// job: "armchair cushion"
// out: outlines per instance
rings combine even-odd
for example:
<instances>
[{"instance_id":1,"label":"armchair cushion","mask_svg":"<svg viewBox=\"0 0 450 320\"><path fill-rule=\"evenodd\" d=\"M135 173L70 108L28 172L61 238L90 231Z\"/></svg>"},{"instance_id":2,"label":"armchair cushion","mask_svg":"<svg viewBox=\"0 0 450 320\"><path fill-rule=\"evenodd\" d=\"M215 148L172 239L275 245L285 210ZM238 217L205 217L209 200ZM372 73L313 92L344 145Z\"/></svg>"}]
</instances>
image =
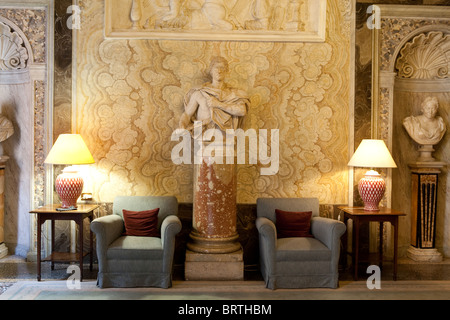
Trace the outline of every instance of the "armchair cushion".
<instances>
[{"instance_id":1,"label":"armchair cushion","mask_svg":"<svg viewBox=\"0 0 450 320\"><path fill-rule=\"evenodd\" d=\"M300 237L313 237L311 233L311 221L312 211L304 212L293 212L276 209L276 220L277 236L280 240L281 238Z\"/></svg>"},{"instance_id":2,"label":"armchair cushion","mask_svg":"<svg viewBox=\"0 0 450 320\"><path fill-rule=\"evenodd\" d=\"M162 260L163 256L163 249L161 239L156 237L123 236L113 242L109 247L107 251L107 259L128 260L138 260L147 259Z\"/></svg>"},{"instance_id":3,"label":"armchair cushion","mask_svg":"<svg viewBox=\"0 0 450 320\"><path fill-rule=\"evenodd\" d=\"M159 237L160 233L158 229L158 218L159 208L143 211L130 211L123 208L123 216L125 228L125 235L130 236L153 237Z\"/></svg>"},{"instance_id":4,"label":"armchair cushion","mask_svg":"<svg viewBox=\"0 0 450 320\"><path fill-rule=\"evenodd\" d=\"M313 238L299 237L291 238L280 239L277 241L276 260L279 261L324 261L331 260L331 250L326 247L323 243L318 240Z\"/></svg>"}]
</instances>

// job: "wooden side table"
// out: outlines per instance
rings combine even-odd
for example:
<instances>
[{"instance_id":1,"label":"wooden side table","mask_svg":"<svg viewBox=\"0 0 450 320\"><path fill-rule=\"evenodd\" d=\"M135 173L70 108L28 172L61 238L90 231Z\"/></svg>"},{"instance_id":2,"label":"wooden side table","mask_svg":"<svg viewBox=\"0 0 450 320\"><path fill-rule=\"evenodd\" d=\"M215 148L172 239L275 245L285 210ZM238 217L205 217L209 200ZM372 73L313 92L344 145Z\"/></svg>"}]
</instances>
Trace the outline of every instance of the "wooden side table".
<instances>
[{"instance_id":1,"label":"wooden side table","mask_svg":"<svg viewBox=\"0 0 450 320\"><path fill-rule=\"evenodd\" d=\"M90 246L89 251L83 251L83 222L86 217L92 223L94 210L95 210L100 206L96 205L79 205L77 210L69 211L57 211L56 209L61 206L57 204L53 204L51 205L47 205L31 211L30 214L37 214L37 280L41 282L41 261L51 261L51 267L54 271L54 262L78 262L80 266L80 282L83 278L83 258L89 254L90 254L90 269L92 272L93 260L93 235L91 230L90 233ZM73 220L79 225L79 235L78 239L79 243L79 252L75 253L68 253L54 252L55 238L55 220ZM44 259L41 259L41 227L47 220L51 220L51 244L52 250L50 255Z\"/></svg>"},{"instance_id":2,"label":"wooden side table","mask_svg":"<svg viewBox=\"0 0 450 320\"><path fill-rule=\"evenodd\" d=\"M359 253L359 233L360 225L365 222L380 222L380 235L379 252L380 266L382 265L383 249L382 251L383 243L383 222L390 222L394 229L394 265L393 276L394 282L397 278L397 260L398 238L398 216L404 216L407 214L388 208L380 208L380 211L366 211L361 207L340 207L338 208L344 212L344 222L346 226L349 219L353 219L353 225L352 258L354 270L354 279L357 280L358 273ZM347 230L343 236L344 252L346 258L347 253Z\"/></svg>"}]
</instances>

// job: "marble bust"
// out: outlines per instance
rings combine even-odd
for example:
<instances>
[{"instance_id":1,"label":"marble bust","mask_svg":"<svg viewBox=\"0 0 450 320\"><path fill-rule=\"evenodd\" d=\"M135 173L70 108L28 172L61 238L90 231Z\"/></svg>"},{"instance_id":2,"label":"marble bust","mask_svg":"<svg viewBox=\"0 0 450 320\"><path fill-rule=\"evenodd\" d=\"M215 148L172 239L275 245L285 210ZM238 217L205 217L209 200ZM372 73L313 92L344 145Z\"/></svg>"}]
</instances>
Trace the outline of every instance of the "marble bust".
<instances>
[{"instance_id":1,"label":"marble bust","mask_svg":"<svg viewBox=\"0 0 450 320\"><path fill-rule=\"evenodd\" d=\"M432 147L441 141L446 131L446 125L441 117L436 115L439 108L438 98L429 96L430 97L425 98L421 105L422 114L418 116L411 116L404 119L403 124L410 137L420 145L421 156L421 160L435 160L431 157L431 153L425 156L425 151L429 152L434 151Z\"/></svg>"},{"instance_id":2,"label":"marble bust","mask_svg":"<svg viewBox=\"0 0 450 320\"><path fill-rule=\"evenodd\" d=\"M0 158L3 154L3 149L1 145L1 141L2 142L6 140L14 134L14 128L12 123L8 118L1 114L0 113Z\"/></svg>"},{"instance_id":3,"label":"marble bust","mask_svg":"<svg viewBox=\"0 0 450 320\"><path fill-rule=\"evenodd\" d=\"M211 78L211 82L206 83L202 86L191 89L185 96L184 106L185 110L180 119L179 128L186 129L192 132L195 121L201 121L204 129L218 129L224 132L229 129L236 130L241 126L241 121L246 114L249 102L247 98L246 93L241 90L230 88L225 82L225 77L228 71L228 61L222 57L213 57L209 67L208 73Z\"/></svg>"},{"instance_id":4,"label":"marble bust","mask_svg":"<svg viewBox=\"0 0 450 320\"><path fill-rule=\"evenodd\" d=\"M404 119L403 124L408 133L412 139L421 145L435 145L439 143L443 137L446 131L446 125L441 117L436 115L439 107L439 103L436 97L427 97L423 102L421 106L422 115L416 116L411 116Z\"/></svg>"}]
</instances>

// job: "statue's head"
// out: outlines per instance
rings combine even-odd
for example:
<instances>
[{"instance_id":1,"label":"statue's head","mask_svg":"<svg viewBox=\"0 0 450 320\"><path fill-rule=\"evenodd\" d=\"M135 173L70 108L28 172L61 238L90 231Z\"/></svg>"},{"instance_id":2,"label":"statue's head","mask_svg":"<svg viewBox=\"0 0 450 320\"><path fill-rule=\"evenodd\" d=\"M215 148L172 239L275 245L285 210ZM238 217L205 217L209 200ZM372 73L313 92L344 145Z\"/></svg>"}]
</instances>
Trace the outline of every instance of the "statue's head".
<instances>
[{"instance_id":1,"label":"statue's head","mask_svg":"<svg viewBox=\"0 0 450 320\"><path fill-rule=\"evenodd\" d=\"M424 116L431 119L435 117L437 113L439 106L439 102L437 98L435 97L429 96L422 102L421 106L421 110Z\"/></svg>"},{"instance_id":2,"label":"statue's head","mask_svg":"<svg viewBox=\"0 0 450 320\"><path fill-rule=\"evenodd\" d=\"M228 61L224 58L220 56L216 56L212 58L211 61L210 65L207 71L208 75L212 78L214 77L214 71L215 73L218 69L221 73L225 74L228 73L229 69Z\"/></svg>"}]
</instances>

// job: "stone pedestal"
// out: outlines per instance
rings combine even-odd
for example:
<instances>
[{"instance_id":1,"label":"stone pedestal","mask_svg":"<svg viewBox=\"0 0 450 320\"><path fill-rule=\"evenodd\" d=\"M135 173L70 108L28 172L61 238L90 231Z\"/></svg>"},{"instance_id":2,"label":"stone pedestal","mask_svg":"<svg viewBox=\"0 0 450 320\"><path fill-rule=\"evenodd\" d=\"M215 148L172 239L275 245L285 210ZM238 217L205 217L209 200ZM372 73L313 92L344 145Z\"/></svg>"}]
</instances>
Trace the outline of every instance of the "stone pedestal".
<instances>
[{"instance_id":1,"label":"stone pedestal","mask_svg":"<svg viewBox=\"0 0 450 320\"><path fill-rule=\"evenodd\" d=\"M0 156L0 259L8 255L8 249L4 243L5 239L5 234L4 225L5 227L4 218L5 213L4 210L4 196L5 174L5 169L6 163L9 158L5 156Z\"/></svg>"},{"instance_id":2,"label":"stone pedestal","mask_svg":"<svg viewBox=\"0 0 450 320\"><path fill-rule=\"evenodd\" d=\"M244 280L244 275L243 251L238 240L239 236L237 232L237 207L236 200L237 187L236 164L222 164L214 162L212 157L202 156L201 164L194 164L194 180L193 227L187 247L185 265L185 279L196 281L206 280L210 281L233 280ZM216 145L216 152L220 149Z\"/></svg>"},{"instance_id":3,"label":"stone pedestal","mask_svg":"<svg viewBox=\"0 0 450 320\"><path fill-rule=\"evenodd\" d=\"M412 246L407 250L407 257L415 261L420 262L441 262L443 259L443 255L436 249L419 249Z\"/></svg>"},{"instance_id":4,"label":"stone pedestal","mask_svg":"<svg viewBox=\"0 0 450 320\"><path fill-rule=\"evenodd\" d=\"M238 236L236 225L237 208L236 205L236 189L237 185L235 164L220 164L212 163L211 159L203 158L202 164L196 164L194 170L194 196L193 219L193 230L190 235L191 241L187 244L188 250L199 253L224 254L236 252L241 248L240 244L237 240Z\"/></svg>"},{"instance_id":5,"label":"stone pedestal","mask_svg":"<svg viewBox=\"0 0 450 320\"><path fill-rule=\"evenodd\" d=\"M437 251L435 247L436 229L437 198L438 190L438 176L441 170L446 164L441 162L433 162L435 161L423 162L420 161L409 165L411 170L412 189L411 214L411 246L407 253L408 257L416 261L426 262L424 261L435 262L442 261L442 254Z\"/></svg>"},{"instance_id":6,"label":"stone pedestal","mask_svg":"<svg viewBox=\"0 0 450 320\"><path fill-rule=\"evenodd\" d=\"M190 281L236 281L244 279L244 271L243 252L242 249L233 253L223 254L205 254L193 252L188 250L186 251L185 274L185 280Z\"/></svg>"}]
</instances>

